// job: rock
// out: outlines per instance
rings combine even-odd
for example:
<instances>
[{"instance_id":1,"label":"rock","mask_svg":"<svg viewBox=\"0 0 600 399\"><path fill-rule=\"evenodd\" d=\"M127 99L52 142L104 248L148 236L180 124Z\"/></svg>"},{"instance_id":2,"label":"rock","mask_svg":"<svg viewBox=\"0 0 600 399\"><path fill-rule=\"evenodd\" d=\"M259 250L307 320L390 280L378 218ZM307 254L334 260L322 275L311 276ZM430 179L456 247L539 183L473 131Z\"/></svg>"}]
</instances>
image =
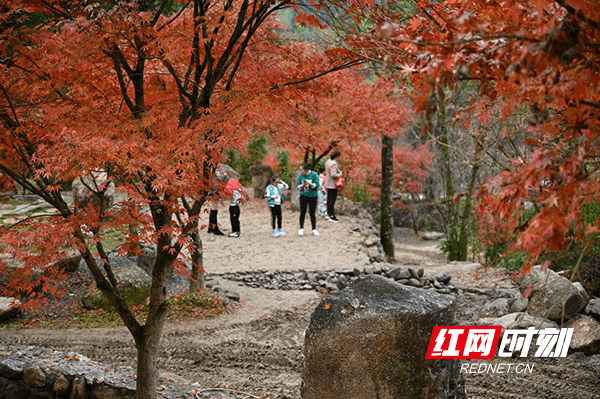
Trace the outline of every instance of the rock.
<instances>
[{"instance_id":1,"label":"rock","mask_svg":"<svg viewBox=\"0 0 600 399\"><path fill-rule=\"evenodd\" d=\"M154 266L157 254L156 247L148 245L144 245L140 250L137 261L137 266L143 270L150 276L152 275L152 271Z\"/></svg>"},{"instance_id":2,"label":"rock","mask_svg":"<svg viewBox=\"0 0 600 399\"><path fill-rule=\"evenodd\" d=\"M92 193L88 187L97 192L103 189L106 185L108 180L107 173L103 171L93 171L89 175L79 178L74 179L72 186L73 197L75 204L78 208L82 208L88 204L91 203L97 206L100 206L100 198ZM116 189L114 184L111 180L103 195L103 204L107 210L116 204Z\"/></svg>"},{"instance_id":3,"label":"rock","mask_svg":"<svg viewBox=\"0 0 600 399\"><path fill-rule=\"evenodd\" d=\"M90 399L113 399L118 398L121 396L118 390L114 388L106 386L97 386L91 391L90 395Z\"/></svg>"},{"instance_id":4,"label":"rock","mask_svg":"<svg viewBox=\"0 0 600 399\"><path fill-rule=\"evenodd\" d=\"M480 312L479 318L495 318L503 316L509 313L509 300L505 298L499 298L492 301L487 302L483 307Z\"/></svg>"},{"instance_id":5,"label":"rock","mask_svg":"<svg viewBox=\"0 0 600 399\"><path fill-rule=\"evenodd\" d=\"M259 165L254 165L249 168L249 171L253 178L254 198L263 198L265 189L270 182L270 178L274 173L271 167L267 165L263 164L257 164ZM290 184L290 188L296 185L294 184Z\"/></svg>"},{"instance_id":6,"label":"rock","mask_svg":"<svg viewBox=\"0 0 600 399\"><path fill-rule=\"evenodd\" d=\"M524 297L523 296L519 294L519 295L515 296L512 301L509 308L509 312L512 313L516 313L525 312L527 309L529 303L529 299Z\"/></svg>"},{"instance_id":7,"label":"rock","mask_svg":"<svg viewBox=\"0 0 600 399\"><path fill-rule=\"evenodd\" d=\"M434 241L443 239L444 237L445 239L445 234L440 232L425 232L424 234L423 232L422 239L425 240Z\"/></svg>"},{"instance_id":8,"label":"rock","mask_svg":"<svg viewBox=\"0 0 600 399\"><path fill-rule=\"evenodd\" d=\"M440 283L447 284L451 281L451 276L449 272L445 271L435 274L432 278L435 280L439 281Z\"/></svg>"},{"instance_id":9,"label":"rock","mask_svg":"<svg viewBox=\"0 0 600 399\"><path fill-rule=\"evenodd\" d=\"M236 292L232 291L226 291L225 293L225 297L235 302L239 302L241 298L240 294Z\"/></svg>"},{"instance_id":10,"label":"rock","mask_svg":"<svg viewBox=\"0 0 600 399\"><path fill-rule=\"evenodd\" d=\"M0 259L4 264L5 268L1 274L0 272L0 286L5 287L9 282L13 273L17 270L25 267L25 263L16 259L10 254L0 254ZM32 280L37 280L41 274L38 270L33 277Z\"/></svg>"},{"instance_id":11,"label":"rock","mask_svg":"<svg viewBox=\"0 0 600 399\"><path fill-rule=\"evenodd\" d=\"M411 275L407 267L403 266L401 266L394 269L393 269L387 273L389 277L395 280L407 279L411 278Z\"/></svg>"},{"instance_id":12,"label":"rock","mask_svg":"<svg viewBox=\"0 0 600 399\"><path fill-rule=\"evenodd\" d=\"M221 170L221 172L226 173L231 177L236 178L234 179L239 180L240 176L240 173L230 166L226 164L219 164L217 168Z\"/></svg>"},{"instance_id":13,"label":"rock","mask_svg":"<svg viewBox=\"0 0 600 399\"><path fill-rule=\"evenodd\" d=\"M21 303L20 301L14 298L10 297L0 297L0 320L6 320L11 318L18 314Z\"/></svg>"},{"instance_id":14,"label":"rock","mask_svg":"<svg viewBox=\"0 0 600 399\"><path fill-rule=\"evenodd\" d=\"M570 345L571 348L576 351L582 351L587 355L591 355L597 353L600 349L600 323L591 317L583 315L578 315L565 323L565 328L574 328L573 334Z\"/></svg>"},{"instance_id":15,"label":"rock","mask_svg":"<svg viewBox=\"0 0 600 399\"><path fill-rule=\"evenodd\" d=\"M312 315L305 337L302 399L321 399L358 398L362 399L431 398L465 398L464 382L460 380L460 364L456 361L425 360L425 355L434 325L453 325L455 306L453 297L426 290L401 285L380 275L366 275L343 290L331 295L320 303Z\"/></svg>"},{"instance_id":16,"label":"rock","mask_svg":"<svg viewBox=\"0 0 600 399\"><path fill-rule=\"evenodd\" d=\"M585 309L585 313L597 319L598 320L600 320L600 298L595 298L591 300L590 300L588 304Z\"/></svg>"},{"instance_id":17,"label":"rock","mask_svg":"<svg viewBox=\"0 0 600 399\"><path fill-rule=\"evenodd\" d=\"M531 315L527 313L510 313L498 318L480 318L475 325L486 326L501 326L505 329L527 329L530 327L534 326L541 329L546 328L558 328L558 325L554 322L538 316Z\"/></svg>"},{"instance_id":18,"label":"rock","mask_svg":"<svg viewBox=\"0 0 600 399\"><path fill-rule=\"evenodd\" d=\"M366 247L371 247L379 243L380 242L379 237L378 237L374 234L372 234L368 236L364 243Z\"/></svg>"},{"instance_id":19,"label":"rock","mask_svg":"<svg viewBox=\"0 0 600 399\"><path fill-rule=\"evenodd\" d=\"M25 367L23 371L23 380L28 387L33 388L42 388L46 386L46 374L38 367Z\"/></svg>"},{"instance_id":20,"label":"rock","mask_svg":"<svg viewBox=\"0 0 600 399\"><path fill-rule=\"evenodd\" d=\"M374 268L371 266L366 266L364 269L364 273L367 274L374 274Z\"/></svg>"},{"instance_id":21,"label":"rock","mask_svg":"<svg viewBox=\"0 0 600 399\"><path fill-rule=\"evenodd\" d=\"M30 397L30 392L28 388L16 382L10 382L4 390L3 395L3 399L22 399Z\"/></svg>"},{"instance_id":22,"label":"rock","mask_svg":"<svg viewBox=\"0 0 600 399\"><path fill-rule=\"evenodd\" d=\"M380 264L377 263L372 266L373 268L374 274L382 274L383 270Z\"/></svg>"},{"instance_id":23,"label":"rock","mask_svg":"<svg viewBox=\"0 0 600 399\"><path fill-rule=\"evenodd\" d=\"M9 358L5 358L0 361L0 375L5 377L9 379L21 379L23 372L23 368L20 362L16 362L15 360Z\"/></svg>"},{"instance_id":24,"label":"rock","mask_svg":"<svg viewBox=\"0 0 600 399\"><path fill-rule=\"evenodd\" d=\"M150 295L150 287L152 282L151 277L140 268L134 264L126 265L114 270L115 277L118 283L121 294L127 303L134 306L139 305L142 301ZM92 309L106 308L110 306L109 302L97 288L95 283L93 283L88 291L82 298L82 303L85 308Z\"/></svg>"},{"instance_id":25,"label":"rock","mask_svg":"<svg viewBox=\"0 0 600 399\"><path fill-rule=\"evenodd\" d=\"M589 299L589 295L583 285L579 282L574 282L573 285L579 292L582 296L583 297L585 302L588 303L590 298Z\"/></svg>"},{"instance_id":26,"label":"rock","mask_svg":"<svg viewBox=\"0 0 600 399\"><path fill-rule=\"evenodd\" d=\"M414 278L410 278L408 282L408 284L414 287L421 287L423 286L422 282L418 279Z\"/></svg>"},{"instance_id":27,"label":"rock","mask_svg":"<svg viewBox=\"0 0 600 399\"><path fill-rule=\"evenodd\" d=\"M84 378L75 378L72 382L72 387L69 399L86 399L88 395L88 389Z\"/></svg>"},{"instance_id":28,"label":"rock","mask_svg":"<svg viewBox=\"0 0 600 399\"><path fill-rule=\"evenodd\" d=\"M59 396L64 396L68 391L70 387L70 383L68 379L62 374L59 374L56 379L53 386L53 391Z\"/></svg>"},{"instance_id":29,"label":"rock","mask_svg":"<svg viewBox=\"0 0 600 399\"><path fill-rule=\"evenodd\" d=\"M531 270L523 279L520 285L520 289L522 293L531 290L531 293L527 310L531 314L542 316L556 321L562 319L563 304L565 313L564 318L567 319L584 309L587 304L585 298L577 288L568 280L549 269L544 270L541 266L535 266Z\"/></svg>"},{"instance_id":30,"label":"rock","mask_svg":"<svg viewBox=\"0 0 600 399\"><path fill-rule=\"evenodd\" d=\"M347 276L343 274L338 278L337 285L337 286L340 290L344 288L348 285L349 281Z\"/></svg>"},{"instance_id":31,"label":"rock","mask_svg":"<svg viewBox=\"0 0 600 399\"><path fill-rule=\"evenodd\" d=\"M409 267L408 269L411 276L413 278L420 280L420 277L417 270L414 269Z\"/></svg>"},{"instance_id":32,"label":"rock","mask_svg":"<svg viewBox=\"0 0 600 399\"><path fill-rule=\"evenodd\" d=\"M382 262L383 260L383 256L381 250L379 246L373 246L368 248L367 253L371 262Z\"/></svg>"},{"instance_id":33,"label":"rock","mask_svg":"<svg viewBox=\"0 0 600 399\"><path fill-rule=\"evenodd\" d=\"M67 272L73 272L77 270L82 259L82 255L74 251L72 251L65 255L68 256L55 262L55 266L60 270Z\"/></svg>"}]
</instances>

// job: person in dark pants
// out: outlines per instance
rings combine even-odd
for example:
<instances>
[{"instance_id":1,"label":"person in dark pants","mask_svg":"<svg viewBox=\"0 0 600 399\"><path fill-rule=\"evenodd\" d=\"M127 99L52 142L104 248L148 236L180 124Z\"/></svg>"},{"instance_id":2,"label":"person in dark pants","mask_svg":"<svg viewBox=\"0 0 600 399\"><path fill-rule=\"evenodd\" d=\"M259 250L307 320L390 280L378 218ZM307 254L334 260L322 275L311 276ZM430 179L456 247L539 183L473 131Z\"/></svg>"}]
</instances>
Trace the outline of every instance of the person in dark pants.
<instances>
[{"instance_id":1,"label":"person in dark pants","mask_svg":"<svg viewBox=\"0 0 600 399\"><path fill-rule=\"evenodd\" d=\"M304 224L307 208L308 208L311 224L313 236L319 236L320 234L316 228L316 216L315 214L317 206L318 191L319 185L319 178L316 172L312 171L310 168L310 164L304 163L300 168L300 173L297 182L297 186L300 192L300 219L299 217L300 228L297 235L304 236Z\"/></svg>"},{"instance_id":2,"label":"person in dark pants","mask_svg":"<svg viewBox=\"0 0 600 399\"><path fill-rule=\"evenodd\" d=\"M210 234L221 235L225 234L220 230L218 222L218 194L216 189L212 188L209 192L209 202L210 208L209 219L209 223L207 232ZM213 180L216 186L219 180L224 182L226 179L226 175L219 170L215 171L216 176Z\"/></svg>"},{"instance_id":3,"label":"person in dark pants","mask_svg":"<svg viewBox=\"0 0 600 399\"><path fill-rule=\"evenodd\" d=\"M281 176L275 174L270 179L270 184L266 187L264 195L267 201L271 214L271 223L273 230L272 237L285 237L286 235L282 228L282 214L281 205L283 201L283 190L289 189L289 186L279 177Z\"/></svg>"},{"instance_id":4,"label":"person in dark pants","mask_svg":"<svg viewBox=\"0 0 600 399\"><path fill-rule=\"evenodd\" d=\"M239 203L243 196L243 187L236 179L231 177L227 175L227 184L226 188L231 194L229 210L230 215L230 219L232 230L228 237L240 237L241 233L239 220L241 212L240 208Z\"/></svg>"},{"instance_id":5,"label":"person in dark pants","mask_svg":"<svg viewBox=\"0 0 600 399\"><path fill-rule=\"evenodd\" d=\"M340 155L339 151L335 150L331 155L329 160L326 161L325 166L325 171L326 175L325 180L325 187L327 190L327 219L332 222L337 222L339 221L335 214L335 204L338 194L337 183L337 179L342 176L342 172L337 163L337 159Z\"/></svg>"}]
</instances>

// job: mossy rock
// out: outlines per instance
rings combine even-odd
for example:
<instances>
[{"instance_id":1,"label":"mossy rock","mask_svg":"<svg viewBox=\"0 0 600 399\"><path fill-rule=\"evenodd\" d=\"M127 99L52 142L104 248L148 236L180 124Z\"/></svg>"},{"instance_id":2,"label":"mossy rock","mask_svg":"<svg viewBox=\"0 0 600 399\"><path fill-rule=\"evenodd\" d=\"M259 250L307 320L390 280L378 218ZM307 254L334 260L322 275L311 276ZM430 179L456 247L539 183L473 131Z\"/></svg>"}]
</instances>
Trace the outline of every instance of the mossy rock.
<instances>
[{"instance_id":1,"label":"mossy rock","mask_svg":"<svg viewBox=\"0 0 600 399\"><path fill-rule=\"evenodd\" d=\"M150 294L151 282L151 278L141 269L135 265L127 265L114 271L115 277L124 300L130 306L137 306L144 302ZM112 306L109 301L97 287L95 282L91 284L87 293L82 298L83 307L87 309L99 309L112 310Z\"/></svg>"}]
</instances>

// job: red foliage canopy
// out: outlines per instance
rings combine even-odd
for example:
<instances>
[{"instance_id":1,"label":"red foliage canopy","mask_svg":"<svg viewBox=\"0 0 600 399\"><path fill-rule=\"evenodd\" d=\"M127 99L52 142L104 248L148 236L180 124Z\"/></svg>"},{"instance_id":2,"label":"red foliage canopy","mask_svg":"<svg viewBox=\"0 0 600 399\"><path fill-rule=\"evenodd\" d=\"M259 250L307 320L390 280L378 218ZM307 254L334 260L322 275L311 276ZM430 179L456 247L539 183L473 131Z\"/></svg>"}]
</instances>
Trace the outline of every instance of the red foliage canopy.
<instances>
[{"instance_id":1,"label":"red foliage canopy","mask_svg":"<svg viewBox=\"0 0 600 399\"><path fill-rule=\"evenodd\" d=\"M598 199L599 186L598 139L600 127L600 9L594 0L494 0L422 2L323 1L320 7L326 7L351 21L371 21L371 28L365 32L363 24L356 23L345 45L392 72L405 76L412 85L413 100L417 110L426 109L430 103L431 92L441 87L453 88L460 80L476 81L482 98L472 109L475 117L486 120L496 104L502 104L504 116L508 116L526 107L528 111L527 145L535 148L529 154L514 160L512 167L491 181L482 193L479 211L505 223L506 232L519 234L518 245L536 259L542 252L563 249L567 242L568 232L574 228L578 242L585 242L598 231L598 226L584 225L582 215L582 206ZM527 203L536 207L539 211L524 225L519 221ZM456 120L466 125L470 116L464 115Z\"/></svg>"}]
</instances>

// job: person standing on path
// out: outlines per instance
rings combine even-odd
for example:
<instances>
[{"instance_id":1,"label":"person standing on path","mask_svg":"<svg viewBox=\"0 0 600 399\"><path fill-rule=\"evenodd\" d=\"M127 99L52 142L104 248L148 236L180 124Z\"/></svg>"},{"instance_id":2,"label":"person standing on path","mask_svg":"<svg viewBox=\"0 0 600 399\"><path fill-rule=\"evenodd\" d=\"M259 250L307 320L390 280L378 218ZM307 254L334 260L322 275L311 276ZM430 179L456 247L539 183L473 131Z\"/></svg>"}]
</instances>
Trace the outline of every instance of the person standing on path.
<instances>
[{"instance_id":1,"label":"person standing on path","mask_svg":"<svg viewBox=\"0 0 600 399\"><path fill-rule=\"evenodd\" d=\"M243 187L236 179L231 177L227 175L227 183L226 190L231 193L230 204L229 209L232 231L229 235L229 237L240 237L241 233L239 220L241 212L239 204L243 196Z\"/></svg>"},{"instance_id":2,"label":"person standing on path","mask_svg":"<svg viewBox=\"0 0 600 399\"><path fill-rule=\"evenodd\" d=\"M342 176L342 172L336 160L341 154L338 150L334 150L330 157L325 164L325 172L326 176L325 181L325 187L327 190L327 212L328 220L332 222L337 222L339 221L335 214L335 203L338 195L337 180Z\"/></svg>"},{"instance_id":3,"label":"person standing on path","mask_svg":"<svg viewBox=\"0 0 600 399\"><path fill-rule=\"evenodd\" d=\"M283 201L283 195L282 191L290 188L280 177L281 176L275 174L270 179L270 184L266 187L264 196L267 200L271 213L271 222L273 230L273 237L283 237L287 235L282 229L282 214L281 205Z\"/></svg>"},{"instance_id":4,"label":"person standing on path","mask_svg":"<svg viewBox=\"0 0 600 399\"><path fill-rule=\"evenodd\" d=\"M225 234L220 230L218 222L218 193L216 188L210 188L208 195L208 201L210 209L209 217L208 234L223 235ZM219 185L219 181L226 181L227 177L225 172L224 174L219 167L215 172L215 177L213 177L213 182L215 186Z\"/></svg>"},{"instance_id":5,"label":"person standing on path","mask_svg":"<svg viewBox=\"0 0 600 399\"><path fill-rule=\"evenodd\" d=\"M304 236L304 223L307 209L308 207L312 230L312 235L319 236L320 234L316 229L316 213L319 184L319 178L316 172L312 171L309 163L303 163L300 169L300 174L298 175L297 186L300 192L300 215L299 220L300 228L297 235Z\"/></svg>"},{"instance_id":6,"label":"person standing on path","mask_svg":"<svg viewBox=\"0 0 600 399\"><path fill-rule=\"evenodd\" d=\"M317 212L319 216L326 217L327 215L327 207L326 203L327 195L327 191L325 187L325 167L321 166L319 170L319 182L318 199Z\"/></svg>"}]
</instances>

